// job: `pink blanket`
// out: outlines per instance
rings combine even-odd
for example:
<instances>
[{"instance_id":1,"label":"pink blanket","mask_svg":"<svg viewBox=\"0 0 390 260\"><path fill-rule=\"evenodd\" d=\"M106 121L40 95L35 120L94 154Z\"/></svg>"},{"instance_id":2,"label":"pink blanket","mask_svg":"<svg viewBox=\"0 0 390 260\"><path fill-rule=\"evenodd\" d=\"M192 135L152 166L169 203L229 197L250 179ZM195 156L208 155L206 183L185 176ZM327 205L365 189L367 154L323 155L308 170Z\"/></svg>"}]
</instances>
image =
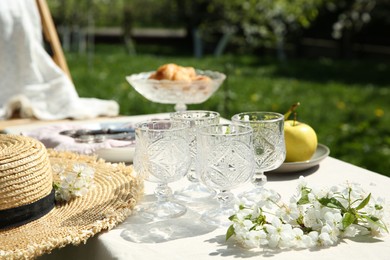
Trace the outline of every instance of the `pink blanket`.
<instances>
[{"instance_id":1,"label":"pink blanket","mask_svg":"<svg viewBox=\"0 0 390 260\"><path fill-rule=\"evenodd\" d=\"M39 140L48 148L52 148L61 151L70 151L79 153L84 154L92 154L99 149L106 148L128 147L134 145L134 141L116 140L112 139L108 139L100 143L82 143L76 142L74 138L64 135L60 134L61 131L69 130L84 129L88 127L78 125L64 124L55 125L47 126L35 129L30 131L22 132L22 135L29 136L35 138Z\"/></svg>"}]
</instances>

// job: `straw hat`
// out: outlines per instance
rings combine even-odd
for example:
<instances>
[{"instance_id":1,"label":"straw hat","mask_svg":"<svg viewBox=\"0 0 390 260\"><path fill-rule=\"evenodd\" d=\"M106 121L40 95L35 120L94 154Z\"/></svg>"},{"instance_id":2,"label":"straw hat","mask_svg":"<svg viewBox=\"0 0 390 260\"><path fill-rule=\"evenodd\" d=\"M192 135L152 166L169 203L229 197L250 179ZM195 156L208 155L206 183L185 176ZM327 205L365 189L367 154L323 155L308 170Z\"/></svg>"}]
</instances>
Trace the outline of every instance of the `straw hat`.
<instances>
[{"instance_id":1,"label":"straw hat","mask_svg":"<svg viewBox=\"0 0 390 260\"><path fill-rule=\"evenodd\" d=\"M99 160L94 157L65 152L57 152L53 150L46 150L42 143L30 137L0 134L0 259L33 258L49 252L56 248L63 247L69 244L78 245L102 230L111 229L126 218L131 212L143 191L143 181L132 172L132 168L123 164L112 164ZM94 170L93 187L83 196L75 198L67 202L54 203L53 176L52 166L71 167L76 163L83 163Z\"/></svg>"}]
</instances>

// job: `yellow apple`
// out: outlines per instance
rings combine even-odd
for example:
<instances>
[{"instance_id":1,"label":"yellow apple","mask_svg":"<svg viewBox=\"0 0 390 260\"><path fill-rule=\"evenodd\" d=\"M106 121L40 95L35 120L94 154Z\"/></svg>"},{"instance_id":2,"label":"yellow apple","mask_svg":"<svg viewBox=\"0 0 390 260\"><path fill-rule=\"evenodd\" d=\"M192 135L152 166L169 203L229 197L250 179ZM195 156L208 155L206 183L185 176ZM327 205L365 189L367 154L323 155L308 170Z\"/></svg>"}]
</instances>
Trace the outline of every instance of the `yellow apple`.
<instances>
[{"instance_id":1,"label":"yellow apple","mask_svg":"<svg viewBox=\"0 0 390 260\"><path fill-rule=\"evenodd\" d=\"M306 124L293 120L286 120L284 123L284 131L286 147L286 162L293 162L304 161L308 160L312 157L315 152L317 148L317 137L316 133L313 128Z\"/></svg>"}]
</instances>

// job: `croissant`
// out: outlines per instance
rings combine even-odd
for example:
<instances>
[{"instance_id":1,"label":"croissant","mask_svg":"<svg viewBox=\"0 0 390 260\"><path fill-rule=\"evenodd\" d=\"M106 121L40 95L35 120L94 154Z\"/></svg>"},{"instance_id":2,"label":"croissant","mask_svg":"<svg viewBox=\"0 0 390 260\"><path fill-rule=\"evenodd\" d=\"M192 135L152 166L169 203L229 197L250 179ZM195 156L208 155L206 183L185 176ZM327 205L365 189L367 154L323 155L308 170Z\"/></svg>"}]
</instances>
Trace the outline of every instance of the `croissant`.
<instances>
[{"instance_id":1,"label":"croissant","mask_svg":"<svg viewBox=\"0 0 390 260\"><path fill-rule=\"evenodd\" d=\"M150 78L160 80L166 79L171 81L176 71L178 66L175 64L166 64L161 66L160 66L157 71L150 76Z\"/></svg>"},{"instance_id":2,"label":"croissant","mask_svg":"<svg viewBox=\"0 0 390 260\"><path fill-rule=\"evenodd\" d=\"M149 76L149 79L164 80L181 81L190 82L196 80L210 80L210 78L206 76L201 76L197 75L195 69L192 67L184 67L171 63L169 64L165 64L161 66L153 73Z\"/></svg>"}]
</instances>

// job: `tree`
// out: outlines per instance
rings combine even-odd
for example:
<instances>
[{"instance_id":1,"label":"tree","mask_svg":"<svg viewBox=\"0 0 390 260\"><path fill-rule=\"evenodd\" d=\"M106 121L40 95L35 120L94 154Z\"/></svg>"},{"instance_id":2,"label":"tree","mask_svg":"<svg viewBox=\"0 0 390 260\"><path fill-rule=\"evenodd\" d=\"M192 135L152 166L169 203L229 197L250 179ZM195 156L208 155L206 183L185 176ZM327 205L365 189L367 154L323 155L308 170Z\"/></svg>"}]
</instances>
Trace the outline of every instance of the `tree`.
<instances>
[{"instance_id":1,"label":"tree","mask_svg":"<svg viewBox=\"0 0 390 260\"><path fill-rule=\"evenodd\" d=\"M333 12L339 15L333 23L333 31L332 36L336 39L341 39L345 49L352 50L351 45L352 37L356 34L367 24L372 20L373 16L380 16L383 21L390 23L389 19L390 1L386 0L232 0L228 1L220 0L211 0L207 9L209 14L204 20L202 24L202 30L205 39L215 41L215 36L222 35L220 43L223 42L226 46L226 38L232 43L245 48L270 47L278 49L278 57L283 60L285 58L284 51L285 42L299 36L307 27L308 29L321 13Z\"/></svg>"},{"instance_id":2,"label":"tree","mask_svg":"<svg viewBox=\"0 0 390 260\"><path fill-rule=\"evenodd\" d=\"M267 47L276 46L278 51L278 55L280 59L284 59L284 44L288 36L310 26L311 22L317 17L319 10L324 4L325 0L233 0L229 1L219 0L212 0L208 8L209 12L209 19L204 21L202 28L206 35L212 35L217 33L234 35L232 42L252 47L264 46Z\"/></svg>"}]
</instances>

